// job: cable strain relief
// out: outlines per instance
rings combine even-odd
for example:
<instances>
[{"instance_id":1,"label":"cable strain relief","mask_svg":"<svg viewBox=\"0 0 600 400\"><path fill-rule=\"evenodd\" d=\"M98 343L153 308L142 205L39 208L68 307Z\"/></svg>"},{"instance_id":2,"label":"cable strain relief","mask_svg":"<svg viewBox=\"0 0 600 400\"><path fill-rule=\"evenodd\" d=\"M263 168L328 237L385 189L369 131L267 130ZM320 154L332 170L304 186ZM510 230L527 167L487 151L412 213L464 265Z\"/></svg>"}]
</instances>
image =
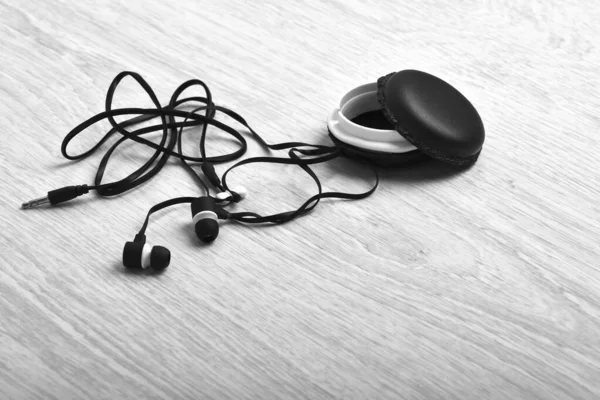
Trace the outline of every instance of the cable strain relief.
<instances>
[{"instance_id":1,"label":"cable strain relief","mask_svg":"<svg viewBox=\"0 0 600 400\"><path fill-rule=\"evenodd\" d=\"M204 162L203 164L202 162L201 168L206 177L208 178L212 185L216 187L220 187L221 184L220 179L216 172L212 163L208 162Z\"/></svg>"},{"instance_id":2,"label":"cable strain relief","mask_svg":"<svg viewBox=\"0 0 600 400\"><path fill-rule=\"evenodd\" d=\"M145 234L139 233L135 235L134 242L139 242L144 243L146 242L146 238Z\"/></svg>"},{"instance_id":3,"label":"cable strain relief","mask_svg":"<svg viewBox=\"0 0 600 400\"><path fill-rule=\"evenodd\" d=\"M85 185L77 185L75 191L76 189L77 196L81 196L81 195L89 193L89 188L87 184L83 184Z\"/></svg>"},{"instance_id":4,"label":"cable strain relief","mask_svg":"<svg viewBox=\"0 0 600 400\"><path fill-rule=\"evenodd\" d=\"M221 207L220 206L216 206L215 208L215 212L217 215L218 219L222 219L225 220L229 219L230 213Z\"/></svg>"},{"instance_id":5,"label":"cable strain relief","mask_svg":"<svg viewBox=\"0 0 600 400\"><path fill-rule=\"evenodd\" d=\"M238 203L243 199L241 195L234 191L230 190L229 192L230 192L232 196L232 200L233 202Z\"/></svg>"}]
</instances>

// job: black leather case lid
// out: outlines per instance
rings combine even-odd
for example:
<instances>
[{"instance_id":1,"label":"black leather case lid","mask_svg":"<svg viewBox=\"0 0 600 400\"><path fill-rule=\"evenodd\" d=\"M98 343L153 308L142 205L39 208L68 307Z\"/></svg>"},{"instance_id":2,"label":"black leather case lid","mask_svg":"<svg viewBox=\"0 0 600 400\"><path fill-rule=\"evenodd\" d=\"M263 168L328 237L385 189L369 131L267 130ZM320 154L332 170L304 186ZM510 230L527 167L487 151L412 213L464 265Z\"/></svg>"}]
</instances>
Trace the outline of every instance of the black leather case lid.
<instances>
[{"instance_id":1,"label":"black leather case lid","mask_svg":"<svg viewBox=\"0 0 600 400\"><path fill-rule=\"evenodd\" d=\"M379 78L378 83L378 100L386 117L400 134L426 154L436 159L456 165L470 165L476 161L484 143L485 135L483 123L477 111L467 98L445 81L424 72L413 70L404 70Z\"/></svg>"}]
</instances>

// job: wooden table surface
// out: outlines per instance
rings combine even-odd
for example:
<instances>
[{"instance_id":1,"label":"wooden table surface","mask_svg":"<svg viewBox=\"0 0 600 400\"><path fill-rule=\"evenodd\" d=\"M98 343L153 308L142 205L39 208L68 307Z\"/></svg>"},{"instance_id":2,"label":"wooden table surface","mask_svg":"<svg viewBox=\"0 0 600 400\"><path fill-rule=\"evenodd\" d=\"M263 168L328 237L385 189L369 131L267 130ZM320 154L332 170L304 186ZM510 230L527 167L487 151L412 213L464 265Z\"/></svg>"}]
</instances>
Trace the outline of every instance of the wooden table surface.
<instances>
[{"instance_id":1,"label":"wooden table surface","mask_svg":"<svg viewBox=\"0 0 600 400\"><path fill-rule=\"evenodd\" d=\"M0 399L600 399L600 145L600 5L594 0L383 1L367 0L289 1L122 1L0 0L0 201ZM324 201L314 212L292 223L268 228L223 224L217 242L202 246L194 236L188 206L174 207L154 217L147 233L149 242L168 247L173 255L169 271L157 277L125 273L121 264L122 245L136 234L150 206L174 196L199 196L198 186L174 158L152 182L112 200L90 195L54 209L19 210L20 203L65 185L91 183L104 150L77 164L61 158L60 141L74 126L104 109L105 94L114 76L125 69L144 75L164 105L180 82L199 77L212 89L216 103L237 110L269 142L296 140L327 144L325 119L347 89L401 69L419 69L439 76L459 89L476 105L486 126L486 144L477 165L462 174L436 163L383 171L380 189L363 201ZM235 209L269 213L294 209L315 192L314 183L297 167L267 166L240 168L231 177L231 184L244 183L251 195ZM371 185L370 176L352 164L338 162L316 167L328 190L362 191ZM148 148L129 143L110 161L106 181L124 177L148 158ZM116 92L115 107L146 107L152 104L130 79ZM107 121L93 127L73 143L73 152L90 146L109 129ZM207 148L215 154L232 148L231 142L213 132ZM247 155L265 154L254 142Z\"/></svg>"}]
</instances>

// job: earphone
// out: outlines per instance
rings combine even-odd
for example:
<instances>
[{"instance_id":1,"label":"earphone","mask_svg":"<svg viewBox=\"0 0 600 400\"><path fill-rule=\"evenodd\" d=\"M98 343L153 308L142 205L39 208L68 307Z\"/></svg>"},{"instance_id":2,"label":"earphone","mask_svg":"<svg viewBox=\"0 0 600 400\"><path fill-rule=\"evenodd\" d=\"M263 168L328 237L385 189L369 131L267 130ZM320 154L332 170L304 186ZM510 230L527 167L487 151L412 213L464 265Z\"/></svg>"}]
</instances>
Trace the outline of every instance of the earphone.
<instances>
[{"instance_id":1,"label":"earphone","mask_svg":"<svg viewBox=\"0 0 600 400\"><path fill-rule=\"evenodd\" d=\"M171 253L167 248L160 246L151 246L147 244L145 236L136 235L136 238L132 241L125 244L122 257L124 266L131 269L150 269L154 271L162 271L170 264Z\"/></svg>"},{"instance_id":2,"label":"earphone","mask_svg":"<svg viewBox=\"0 0 600 400\"><path fill-rule=\"evenodd\" d=\"M94 191L101 197L115 196L131 190L155 177L171 157L177 157L203 190L203 194L166 200L151 207L141 228L133 240L125 243L121 260L126 268L159 272L170 266L171 254L166 247L148 245L145 234L151 214L178 204L190 204L194 233L202 243L212 243L219 235L219 220L228 220L246 224L282 224L309 213L325 198L361 200L373 194L380 183L376 165L387 166L431 158L436 158L457 165L472 165L480 154L484 136L483 125L473 106L455 89L440 79L421 72L408 70L387 75L379 79L377 83L362 85L345 94L340 103L329 115L328 125L332 146L295 142L269 144L237 113L214 103L208 85L197 79L186 81L175 90L167 106L162 106L148 83L138 73L125 71L115 77L108 90L104 111L81 123L66 135L61 146L62 155L69 160L84 159L98 150L117 133L121 135L106 152L100 163L93 185L68 186L48 192L47 196L21 204L24 210L48 204L55 205ZM299 166L315 182L317 193L311 196L297 209L264 216L250 211L229 212L226 206L242 201L248 194L246 187L228 187L227 177L236 167L256 163L270 163ZM327 162L341 157L350 159L371 169L375 179L374 186L362 193L325 192L317 175L310 166ZM111 156L127 139L152 148L155 152L146 163L125 178L115 182L103 183L103 176ZM120 82L130 76L146 91L156 108L112 108L113 97ZM217 114L224 114L243 127L251 138L270 151L288 150L287 157L262 156L244 159L229 167L220 177L214 165L236 160L247 152L247 142L241 132L217 119ZM108 120L112 129L89 150L77 155L70 155L67 150L71 140L101 120ZM208 157L205 144L209 125L229 134L239 145L232 153ZM201 157L188 156L182 152L182 136L185 128L202 127L198 148ZM204 91L205 97L180 98L185 89L199 85ZM131 131L126 128L160 117L160 124L147 126ZM149 140L143 136L162 131L159 144ZM433 112L426 107L438 92L443 98L432 106ZM191 103L202 104L190 111L180 109ZM134 116L120 123L114 120L119 116ZM189 164L201 164L202 176ZM467 121L456 122L455 115L459 115ZM212 196L209 184L217 194Z\"/></svg>"},{"instance_id":3,"label":"earphone","mask_svg":"<svg viewBox=\"0 0 600 400\"><path fill-rule=\"evenodd\" d=\"M202 241L206 243L210 243L216 239L219 233L219 228L216 202L213 198L205 196L194 199L191 203L191 207L192 219L196 236Z\"/></svg>"}]
</instances>

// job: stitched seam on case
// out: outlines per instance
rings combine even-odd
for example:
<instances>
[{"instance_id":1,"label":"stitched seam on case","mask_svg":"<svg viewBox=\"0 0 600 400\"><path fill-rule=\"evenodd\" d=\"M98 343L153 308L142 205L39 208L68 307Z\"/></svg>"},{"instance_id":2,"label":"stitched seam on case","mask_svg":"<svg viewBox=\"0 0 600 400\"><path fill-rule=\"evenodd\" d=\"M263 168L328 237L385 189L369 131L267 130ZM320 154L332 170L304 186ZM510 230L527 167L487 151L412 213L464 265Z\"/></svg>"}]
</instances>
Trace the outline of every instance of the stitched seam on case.
<instances>
[{"instance_id":1,"label":"stitched seam on case","mask_svg":"<svg viewBox=\"0 0 600 400\"><path fill-rule=\"evenodd\" d=\"M476 154L466 157L449 157L433 149L420 141L416 140L409 132L402 127L400 123L393 115L386 105L384 89L388 81L395 73L394 72L382 77L380 77L377 82L377 98L385 117L393 124L395 129L401 133L409 142L417 147L426 154L436 159L456 165L460 165L462 166L472 164L478 159L481 149Z\"/></svg>"}]
</instances>

